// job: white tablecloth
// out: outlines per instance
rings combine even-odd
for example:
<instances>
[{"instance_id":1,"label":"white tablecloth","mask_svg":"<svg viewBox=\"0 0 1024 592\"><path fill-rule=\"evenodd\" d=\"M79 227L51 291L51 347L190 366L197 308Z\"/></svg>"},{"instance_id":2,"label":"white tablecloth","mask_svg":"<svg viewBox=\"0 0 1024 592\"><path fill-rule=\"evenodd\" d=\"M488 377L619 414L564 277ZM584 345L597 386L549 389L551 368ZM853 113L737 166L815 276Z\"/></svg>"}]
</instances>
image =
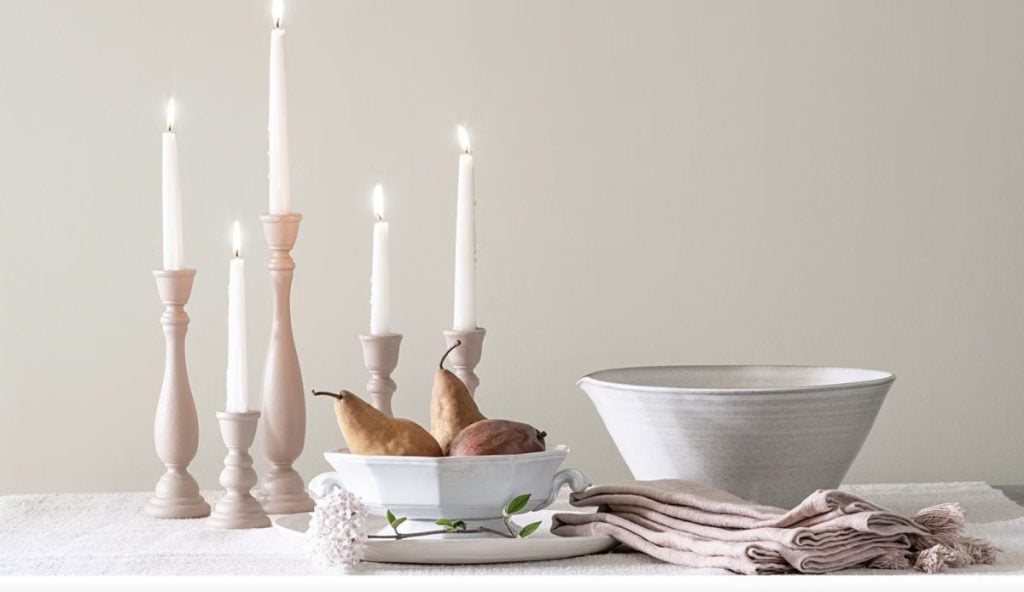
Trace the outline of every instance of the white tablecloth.
<instances>
[{"instance_id":1,"label":"white tablecloth","mask_svg":"<svg viewBox=\"0 0 1024 592\"><path fill-rule=\"evenodd\" d=\"M141 510L149 493L11 495L0 497L0 575L58 574L69 575L115 574L204 575L237 574L283 575L294 574L333 574L341 571L321 568L305 557L303 549L272 528L234 531L216 530L202 520L158 520L146 517ZM843 488L895 511L909 513L937 503L957 501L965 508L969 533L989 539L1003 550L994 565L972 567L955 573L1024 573L1024 509L985 483L961 483L850 485ZM612 552L574 559L524 563L471 566L439 566L364 564L357 573L414 574L664 574L719 573L713 570L692 570L676 567L633 552ZM893 573L861 570L848 573Z\"/></svg>"}]
</instances>

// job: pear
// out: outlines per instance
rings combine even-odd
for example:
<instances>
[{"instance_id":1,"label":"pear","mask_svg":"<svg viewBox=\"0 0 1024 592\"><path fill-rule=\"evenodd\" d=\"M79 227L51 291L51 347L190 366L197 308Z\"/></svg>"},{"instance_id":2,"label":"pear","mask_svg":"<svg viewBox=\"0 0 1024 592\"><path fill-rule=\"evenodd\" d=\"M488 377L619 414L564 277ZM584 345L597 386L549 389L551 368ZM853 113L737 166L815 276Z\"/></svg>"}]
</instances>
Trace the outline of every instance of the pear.
<instances>
[{"instance_id":1,"label":"pear","mask_svg":"<svg viewBox=\"0 0 1024 592\"><path fill-rule=\"evenodd\" d=\"M334 406L339 427L351 453L363 455L416 456L436 457L443 456L441 448L428 431L413 421L406 419L389 417L350 391L342 390L338 394L321 391L313 391L314 395L330 396L336 399Z\"/></svg>"},{"instance_id":2,"label":"pear","mask_svg":"<svg viewBox=\"0 0 1024 592\"><path fill-rule=\"evenodd\" d=\"M445 352L439 363L439 368L435 373L432 390L430 409L430 432L446 454L449 444L456 435L467 427L486 418L480 411L464 383L453 373L442 366L452 350L461 345L460 339Z\"/></svg>"},{"instance_id":3,"label":"pear","mask_svg":"<svg viewBox=\"0 0 1024 592\"><path fill-rule=\"evenodd\" d=\"M507 420L487 419L475 423L462 430L451 442L448 451L448 456L470 456L516 454L545 451L546 447L545 441L546 433L528 424Z\"/></svg>"}]
</instances>

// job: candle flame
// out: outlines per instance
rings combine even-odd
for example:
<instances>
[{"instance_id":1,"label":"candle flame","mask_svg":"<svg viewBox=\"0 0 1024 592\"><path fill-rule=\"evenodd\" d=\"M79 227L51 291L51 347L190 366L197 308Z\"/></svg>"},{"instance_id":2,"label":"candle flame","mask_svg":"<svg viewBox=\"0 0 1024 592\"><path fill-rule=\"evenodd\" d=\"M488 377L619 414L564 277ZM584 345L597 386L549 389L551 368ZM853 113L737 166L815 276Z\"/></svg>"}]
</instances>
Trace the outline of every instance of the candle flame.
<instances>
[{"instance_id":1,"label":"candle flame","mask_svg":"<svg viewBox=\"0 0 1024 592\"><path fill-rule=\"evenodd\" d=\"M284 7L284 3L283 0L273 0L272 9L273 18L276 28L280 28L282 24Z\"/></svg>"},{"instance_id":2,"label":"candle flame","mask_svg":"<svg viewBox=\"0 0 1024 592\"><path fill-rule=\"evenodd\" d=\"M167 131L173 131L173 127L175 119L176 109L175 105L175 101L172 97L168 102L166 114L166 119Z\"/></svg>"},{"instance_id":3,"label":"candle flame","mask_svg":"<svg viewBox=\"0 0 1024 592\"><path fill-rule=\"evenodd\" d=\"M234 255L235 258L239 258L241 249L241 230L239 221L235 220L233 224L232 239Z\"/></svg>"},{"instance_id":4,"label":"candle flame","mask_svg":"<svg viewBox=\"0 0 1024 592\"><path fill-rule=\"evenodd\" d=\"M383 221L384 213L383 191L381 183L379 183L375 185L373 192L373 208L375 217L380 221Z\"/></svg>"},{"instance_id":5,"label":"candle flame","mask_svg":"<svg viewBox=\"0 0 1024 592\"><path fill-rule=\"evenodd\" d=\"M458 136L459 140L462 150L466 153L470 153L470 142L468 133L462 125L458 125Z\"/></svg>"}]
</instances>

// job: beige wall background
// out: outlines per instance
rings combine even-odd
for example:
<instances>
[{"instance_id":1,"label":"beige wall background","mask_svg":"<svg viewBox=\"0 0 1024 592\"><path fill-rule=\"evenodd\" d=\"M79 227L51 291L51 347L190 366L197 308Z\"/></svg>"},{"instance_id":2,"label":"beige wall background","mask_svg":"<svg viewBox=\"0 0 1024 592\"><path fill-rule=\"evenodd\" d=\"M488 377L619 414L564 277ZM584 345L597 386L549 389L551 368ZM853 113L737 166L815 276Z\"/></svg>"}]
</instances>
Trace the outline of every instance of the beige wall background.
<instances>
[{"instance_id":1,"label":"beige wall background","mask_svg":"<svg viewBox=\"0 0 1024 592\"><path fill-rule=\"evenodd\" d=\"M610 366L687 363L778 363L854 365L894 371L899 377L848 481L980 480L1024 483L1024 362L1024 2L752 2L460 1L396 2L288 0L287 11L293 202L305 216L298 243L293 317L307 387L362 389L366 379L357 334L367 328L372 184L385 183L392 236L393 323L404 335L396 413L426 422L431 377L451 315L457 122L471 129L477 161L480 322L488 328L479 401L487 414L535 423L574 450L569 461L601 482L629 475L591 404L573 382L590 371ZM197 268L187 359L203 432L193 471L203 487L214 488L224 453L214 415L223 405L230 222L239 217L247 233L251 385L259 387L269 320L266 254L257 216L266 209L266 98L270 1L0 0L5 26L0 39L0 492L148 490L162 470L152 445L152 420L162 372L161 308L150 271L160 265L160 138L166 99L177 97L187 263ZM297 466L307 478L326 468L319 452L341 444L329 403L309 400L306 451Z\"/></svg>"}]
</instances>

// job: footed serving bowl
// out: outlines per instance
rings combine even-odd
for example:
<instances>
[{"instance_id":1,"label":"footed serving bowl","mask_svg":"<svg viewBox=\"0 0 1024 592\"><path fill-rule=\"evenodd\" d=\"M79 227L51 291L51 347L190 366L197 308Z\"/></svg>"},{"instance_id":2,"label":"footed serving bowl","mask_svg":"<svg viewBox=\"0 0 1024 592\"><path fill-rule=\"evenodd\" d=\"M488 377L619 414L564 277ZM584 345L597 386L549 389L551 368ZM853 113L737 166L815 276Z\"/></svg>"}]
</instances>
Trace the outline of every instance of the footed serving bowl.
<instances>
[{"instance_id":1,"label":"footed serving bowl","mask_svg":"<svg viewBox=\"0 0 1024 592\"><path fill-rule=\"evenodd\" d=\"M639 480L679 478L715 486L751 501L790 508L816 489L837 488L862 447L895 376L885 371L830 367L790 366L668 366L612 369L594 372L577 383L590 397L633 476Z\"/></svg>"},{"instance_id":2,"label":"footed serving bowl","mask_svg":"<svg viewBox=\"0 0 1024 592\"><path fill-rule=\"evenodd\" d=\"M320 497L339 485L361 498L372 514L383 515L388 510L411 521L432 521L439 517L476 522L501 520L503 507L517 495L528 493L532 495L524 511L533 511L550 505L563 485L567 484L577 493L592 485L590 479L576 469L558 469L569 452L568 446L558 445L541 452L508 455L442 457L374 456L353 454L344 448L324 453L325 459L336 471L319 475L310 481L309 490Z\"/></svg>"}]
</instances>

